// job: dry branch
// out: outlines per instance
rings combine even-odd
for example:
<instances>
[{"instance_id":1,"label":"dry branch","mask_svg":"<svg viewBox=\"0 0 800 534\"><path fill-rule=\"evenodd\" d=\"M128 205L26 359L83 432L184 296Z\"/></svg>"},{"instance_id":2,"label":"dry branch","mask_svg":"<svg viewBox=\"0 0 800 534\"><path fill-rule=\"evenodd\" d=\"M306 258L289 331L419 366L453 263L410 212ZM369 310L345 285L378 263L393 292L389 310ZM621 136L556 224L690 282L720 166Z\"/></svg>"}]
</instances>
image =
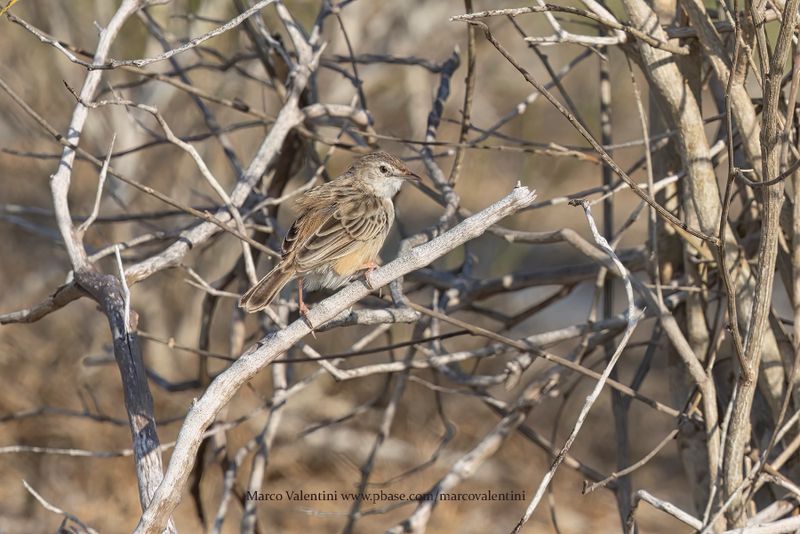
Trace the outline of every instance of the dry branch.
<instances>
[{"instance_id":1,"label":"dry branch","mask_svg":"<svg viewBox=\"0 0 800 534\"><path fill-rule=\"evenodd\" d=\"M163 481L136 529L137 533L161 532L179 501L183 487L193 464L203 433L219 411L247 381L311 331L310 325L322 325L368 294L371 290L362 282L354 282L334 296L321 302L311 310L306 319L296 321L284 329L272 334L244 353L235 363L212 382L202 397L195 402L186 417ZM373 272L370 279L375 287L381 287L401 276L426 265L469 240L482 234L493 224L530 204L536 197L525 187L520 186L506 197L428 243L412 249L396 260Z\"/></svg>"},{"instance_id":2,"label":"dry branch","mask_svg":"<svg viewBox=\"0 0 800 534\"><path fill-rule=\"evenodd\" d=\"M428 499L369 506L364 500L329 509L302 509L317 522L352 533L407 505L406 519L381 526L395 532L435 530L439 497L490 478L517 447L547 455L542 473L515 473L515 489L531 489L526 512L506 505L502 524L518 529L547 515L540 505L546 494L554 530L559 531L565 491L581 492L577 483L552 484L561 463L612 494L625 530L636 532L636 508L643 501L700 532L789 532L797 529L800 398L800 155L796 105L800 71L796 0L719 3L625 0L614 11L596 0L474 12L472 0L425 6L426 24L407 24L403 7L346 0L320 3L316 18L296 1L248 0L181 13L184 4L123 0L95 44L79 46L74 31L86 17L65 17L12 1L0 15L10 37L0 56L9 62L0 101L13 112L1 126L0 169L12 177L6 190L43 197L47 180L16 180L30 170L50 179L51 209L16 199L0 206L0 222L29 234L7 240L24 247L8 256L12 280L56 267L53 293L27 309L0 314L0 324L32 323L86 296L106 318L112 340L102 354L83 357L83 366L118 365L122 384L82 385L77 394L83 408L56 406L51 398L0 415L15 436L0 453L77 462L87 458L131 457L143 510L136 532L174 530L170 519L195 520L214 533L238 520L243 533L272 530L285 510L259 506L248 494L313 482L285 477L282 461L305 462L309 448L344 456L360 471L348 479L357 492L414 484L416 475L427 476ZM378 146L389 151L410 147L409 165L424 166L433 184L418 188L437 208L430 226L409 236L406 193L397 205L400 253L371 279L391 286L389 295L373 296L360 280L314 306L308 321L296 321L297 304L281 297L259 317L247 316L232 303L277 258L290 204L338 168L341 149L363 154ZM131 447L104 451L26 443L24 426L46 418L88 423L94 433L129 426ZM683 461L695 508L682 510L670 502L679 482L653 490L638 472L659 470L658 461ZM551 193L540 203L523 187L476 215L463 207L508 177L509 168ZM580 448L595 421L586 417L605 388L614 414L607 444ZM2 327L0 346L17 348L17 331L75 327L71 314L61 312L35 326ZM163 390L163 399L177 392L197 392L190 408L155 419L153 410L181 408L172 402L153 403L148 380ZM415 461L410 443L429 429L404 424L421 412L429 416L436 442ZM157 426L184 422L164 476ZM303 418L294 405L330 386L344 393ZM26 46L46 53L54 72L16 68ZM644 424L666 437L648 453L631 438ZM87 532L88 527L28 488L34 500L66 519L63 527ZM592 238L585 238L566 205L584 200ZM104 412L109 392L123 398L128 419ZM27 243L48 248L48 262L33 264ZM490 408L490 422L476 427L473 407ZM595 450L616 450L616 466L601 463ZM61 77L81 85L71 95L59 95ZM31 303L38 300L22 284L9 292ZM599 231L587 206L604 205ZM507 228L496 222L520 209L526 211ZM59 110L46 100L63 96L70 104ZM668 379L670 398L651 392ZM571 412L579 388L592 390ZM176 509L187 485L192 501ZM614 289L624 282L626 310ZM95 313L80 326L93 333ZM527 417L540 406L553 416ZM637 105L619 105L632 91ZM541 121L555 110L565 120ZM323 470L312 484L332 481ZM464 243L463 251L432 262ZM521 76L496 75L511 67Z\"/></svg>"}]
</instances>

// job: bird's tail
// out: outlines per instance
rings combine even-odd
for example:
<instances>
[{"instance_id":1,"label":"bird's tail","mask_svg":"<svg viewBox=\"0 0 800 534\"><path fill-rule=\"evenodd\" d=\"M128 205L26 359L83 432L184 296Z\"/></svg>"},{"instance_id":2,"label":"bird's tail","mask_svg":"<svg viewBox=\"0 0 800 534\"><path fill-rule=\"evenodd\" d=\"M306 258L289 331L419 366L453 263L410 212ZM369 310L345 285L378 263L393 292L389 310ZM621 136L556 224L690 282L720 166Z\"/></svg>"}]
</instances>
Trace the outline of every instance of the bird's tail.
<instances>
[{"instance_id":1,"label":"bird's tail","mask_svg":"<svg viewBox=\"0 0 800 534\"><path fill-rule=\"evenodd\" d=\"M239 302L239 306L249 313L254 313L267 307L273 300L278 293L294 276L294 271L287 269L279 263L275 268L266 275L243 295Z\"/></svg>"}]
</instances>

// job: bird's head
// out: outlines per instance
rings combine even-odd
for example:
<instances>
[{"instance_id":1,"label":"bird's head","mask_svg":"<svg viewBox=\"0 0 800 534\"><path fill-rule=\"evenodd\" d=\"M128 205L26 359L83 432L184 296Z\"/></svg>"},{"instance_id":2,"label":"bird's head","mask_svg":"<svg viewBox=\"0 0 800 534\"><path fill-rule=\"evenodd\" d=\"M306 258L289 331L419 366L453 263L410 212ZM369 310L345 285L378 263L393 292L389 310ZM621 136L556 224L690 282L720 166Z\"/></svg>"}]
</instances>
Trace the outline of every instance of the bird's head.
<instances>
[{"instance_id":1,"label":"bird's head","mask_svg":"<svg viewBox=\"0 0 800 534\"><path fill-rule=\"evenodd\" d=\"M366 186L372 189L377 196L391 198L395 196L405 181L419 182L420 178L414 173L398 158L385 152L376 152L363 156L354 163L347 172L364 181Z\"/></svg>"}]
</instances>

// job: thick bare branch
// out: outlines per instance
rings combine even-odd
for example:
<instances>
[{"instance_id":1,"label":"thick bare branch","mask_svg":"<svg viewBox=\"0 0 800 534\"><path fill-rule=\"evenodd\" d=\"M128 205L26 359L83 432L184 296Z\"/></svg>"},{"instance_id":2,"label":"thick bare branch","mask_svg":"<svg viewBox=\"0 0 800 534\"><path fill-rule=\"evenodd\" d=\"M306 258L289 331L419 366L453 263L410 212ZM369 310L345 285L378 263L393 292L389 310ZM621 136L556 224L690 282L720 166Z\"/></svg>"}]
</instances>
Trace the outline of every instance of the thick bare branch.
<instances>
[{"instance_id":1,"label":"thick bare branch","mask_svg":"<svg viewBox=\"0 0 800 534\"><path fill-rule=\"evenodd\" d=\"M370 290L363 282L354 282L338 293L315 306L306 317L271 335L246 352L227 370L221 374L211 383L203 396L194 403L185 420L163 482L136 529L136 533L157 532L163 528L180 499L182 488L195 461L195 456L204 432L216 414L232 397L242 385L312 330L311 325L321 325L368 294ZM481 235L488 227L531 203L535 197L526 187L517 187L511 194L428 243L415 248L371 274L372 285L381 287L401 276L426 265L469 240Z\"/></svg>"}]
</instances>

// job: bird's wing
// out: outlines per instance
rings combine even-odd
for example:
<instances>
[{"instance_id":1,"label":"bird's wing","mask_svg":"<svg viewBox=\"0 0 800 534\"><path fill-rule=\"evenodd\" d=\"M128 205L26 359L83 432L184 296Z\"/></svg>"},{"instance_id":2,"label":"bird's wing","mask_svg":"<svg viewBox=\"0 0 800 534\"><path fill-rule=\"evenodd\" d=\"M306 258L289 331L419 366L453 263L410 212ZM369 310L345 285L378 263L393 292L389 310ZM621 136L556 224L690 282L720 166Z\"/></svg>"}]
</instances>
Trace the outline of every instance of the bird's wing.
<instances>
[{"instance_id":1,"label":"bird's wing","mask_svg":"<svg viewBox=\"0 0 800 534\"><path fill-rule=\"evenodd\" d=\"M367 242L385 238L391 224L392 213L384 200L372 195L361 194L343 195L328 207L321 209L311 209L296 220L285 239L283 247L284 255L293 262L299 272L307 272L355 252Z\"/></svg>"}]
</instances>

